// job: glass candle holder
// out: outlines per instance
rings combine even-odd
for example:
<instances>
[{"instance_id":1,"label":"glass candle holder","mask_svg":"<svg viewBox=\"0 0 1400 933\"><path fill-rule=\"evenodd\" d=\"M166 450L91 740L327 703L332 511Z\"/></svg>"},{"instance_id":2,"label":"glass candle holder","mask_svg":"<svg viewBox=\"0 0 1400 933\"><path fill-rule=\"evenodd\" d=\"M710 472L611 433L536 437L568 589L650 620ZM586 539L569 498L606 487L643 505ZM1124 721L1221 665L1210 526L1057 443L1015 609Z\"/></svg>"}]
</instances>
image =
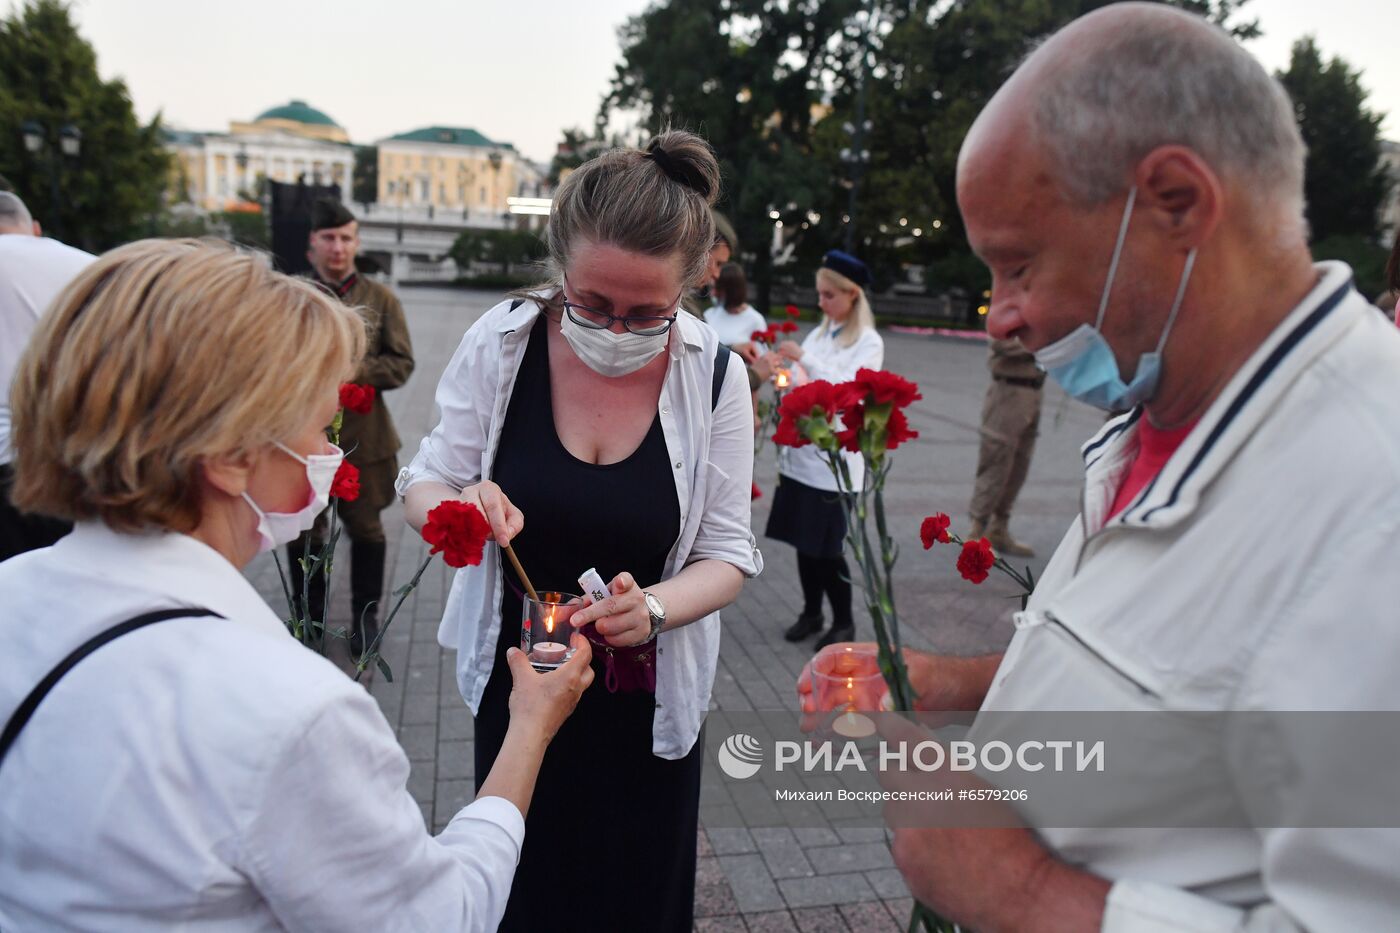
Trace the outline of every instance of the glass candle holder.
<instances>
[{"instance_id":1,"label":"glass candle holder","mask_svg":"<svg viewBox=\"0 0 1400 933\"><path fill-rule=\"evenodd\" d=\"M557 668L573 656L574 651L570 643L573 627L569 622L570 617L584 606L582 596L558 591L540 591L538 601L524 595L521 629L521 647L536 670L545 671Z\"/></svg>"},{"instance_id":2,"label":"glass candle holder","mask_svg":"<svg viewBox=\"0 0 1400 933\"><path fill-rule=\"evenodd\" d=\"M811 670L813 695L817 710L826 713L836 713L829 727L838 734L853 738L868 736L875 732L874 722L858 713L882 711L887 690L875 647L837 644L823 649L813 659Z\"/></svg>"}]
</instances>

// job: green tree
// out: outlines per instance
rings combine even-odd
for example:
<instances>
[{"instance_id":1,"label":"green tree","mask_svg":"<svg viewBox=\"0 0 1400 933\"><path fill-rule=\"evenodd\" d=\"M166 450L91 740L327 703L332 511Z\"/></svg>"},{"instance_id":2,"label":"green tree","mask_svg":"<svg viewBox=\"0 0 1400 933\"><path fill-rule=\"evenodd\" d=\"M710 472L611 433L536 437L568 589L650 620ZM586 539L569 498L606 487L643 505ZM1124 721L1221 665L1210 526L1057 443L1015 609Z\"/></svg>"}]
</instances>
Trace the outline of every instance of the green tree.
<instances>
[{"instance_id":1,"label":"green tree","mask_svg":"<svg viewBox=\"0 0 1400 933\"><path fill-rule=\"evenodd\" d=\"M0 161L14 185L46 228L87 249L100 252L147 231L160 206L170 175L171 159L162 146L159 115L145 126L137 122L126 86L121 80L103 81L98 74L94 49L78 32L66 5L58 0L29 0L0 23ZM21 127L31 120L44 128L48 136L46 150L33 156L22 146ZM74 159L58 155L58 130L69 123L82 133L80 154ZM51 204L51 182L56 182L58 198Z\"/></svg>"},{"instance_id":2,"label":"green tree","mask_svg":"<svg viewBox=\"0 0 1400 933\"><path fill-rule=\"evenodd\" d=\"M1294 44L1289 69L1277 76L1291 96L1307 151L1305 182L1307 213L1313 239L1318 242L1353 235L1374 239L1378 236L1378 213L1390 183L1380 160L1379 127L1384 115L1372 112L1365 105L1367 93L1360 83L1360 75L1338 56L1325 63L1313 37L1305 37Z\"/></svg>"},{"instance_id":3,"label":"green tree","mask_svg":"<svg viewBox=\"0 0 1400 933\"><path fill-rule=\"evenodd\" d=\"M858 0L792 0L783 4L760 0L671 0L630 19L621 29L622 57L600 111L600 123L614 114L635 114L644 133L655 133L669 127L691 129L709 140L719 156L724 186L720 207L734 221L740 241L751 249L759 307L767 303L772 274L768 244L773 231L773 210L786 222L801 223L830 179L830 168L814 158L812 131L823 110L823 86L847 66L841 38L847 20L859 6Z\"/></svg>"},{"instance_id":4,"label":"green tree","mask_svg":"<svg viewBox=\"0 0 1400 933\"><path fill-rule=\"evenodd\" d=\"M352 197L354 201L364 204L376 203L378 190L378 149L374 146L356 146L354 152L354 166L353 170Z\"/></svg>"},{"instance_id":5,"label":"green tree","mask_svg":"<svg viewBox=\"0 0 1400 933\"><path fill-rule=\"evenodd\" d=\"M533 232L526 230L495 230L467 229L458 235L448 253L464 274L474 261L499 265L503 277L510 277L512 265L539 261L545 257L547 250L542 240Z\"/></svg>"}]
</instances>

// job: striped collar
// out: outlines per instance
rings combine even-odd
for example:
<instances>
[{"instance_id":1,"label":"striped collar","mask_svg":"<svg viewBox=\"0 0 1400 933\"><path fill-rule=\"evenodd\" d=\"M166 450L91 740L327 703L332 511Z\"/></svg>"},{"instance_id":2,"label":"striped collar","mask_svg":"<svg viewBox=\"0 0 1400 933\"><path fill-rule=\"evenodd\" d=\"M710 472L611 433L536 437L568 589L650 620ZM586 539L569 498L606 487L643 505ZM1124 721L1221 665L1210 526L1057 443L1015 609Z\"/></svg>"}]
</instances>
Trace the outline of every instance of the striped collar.
<instances>
[{"instance_id":1,"label":"striped collar","mask_svg":"<svg viewBox=\"0 0 1400 933\"><path fill-rule=\"evenodd\" d=\"M1134 501L1108 524L1165 528L1190 515L1213 479L1231 462L1258 425L1265 420L1283 395L1326 348L1358 318L1346 310L1346 298L1356 296L1350 268L1339 262L1317 263L1321 276L1316 286L1270 335L1231 380L1157 476L1141 492ZM1144 409L1140 406L1106 424L1082 449L1088 487L1118 481L1136 441L1136 427Z\"/></svg>"},{"instance_id":2,"label":"striped collar","mask_svg":"<svg viewBox=\"0 0 1400 933\"><path fill-rule=\"evenodd\" d=\"M353 271L344 279L337 284L333 284L324 279L313 269L311 275L312 281L321 288L334 297L342 299L358 284L359 278L358 273Z\"/></svg>"}]
</instances>

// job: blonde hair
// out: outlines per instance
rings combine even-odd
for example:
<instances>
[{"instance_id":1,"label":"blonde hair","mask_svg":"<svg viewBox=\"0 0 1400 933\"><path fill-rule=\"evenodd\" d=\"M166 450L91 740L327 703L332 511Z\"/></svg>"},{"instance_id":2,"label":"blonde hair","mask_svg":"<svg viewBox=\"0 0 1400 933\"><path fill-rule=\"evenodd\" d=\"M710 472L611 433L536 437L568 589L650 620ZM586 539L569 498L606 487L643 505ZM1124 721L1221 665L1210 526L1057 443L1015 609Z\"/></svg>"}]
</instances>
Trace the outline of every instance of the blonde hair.
<instances>
[{"instance_id":1,"label":"blonde hair","mask_svg":"<svg viewBox=\"0 0 1400 933\"><path fill-rule=\"evenodd\" d=\"M514 294L535 297L532 292L558 287L575 245L581 240L611 245L644 255L664 257L680 253L684 285L699 282L706 272L710 251L716 240L716 227L711 208L720 191L720 170L713 151L705 140L689 132L672 130L655 137L645 150L630 148L608 150L570 173L556 192L545 238L549 253L546 268L549 277L544 283Z\"/></svg>"},{"instance_id":2,"label":"blonde hair","mask_svg":"<svg viewBox=\"0 0 1400 933\"><path fill-rule=\"evenodd\" d=\"M863 288L847 277L829 268L823 267L817 270L816 278L819 288L823 283L842 291L855 294L851 313L836 339L837 343L844 347L852 347L864 332L875 327L873 312ZM823 320L817 330L817 334L824 335L831 329L831 319L824 316Z\"/></svg>"},{"instance_id":3,"label":"blonde hair","mask_svg":"<svg viewBox=\"0 0 1400 933\"><path fill-rule=\"evenodd\" d=\"M250 452L304 428L315 393L350 376L365 347L365 328L358 315L306 282L271 271L264 257L217 243L190 240L144 240L115 249L91 264L59 297L39 325L19 365L11 392L15 473L12 500L18 509L74 520L99 519L116 530L135 531L154 526L188 533L201 521L199 464L206 457Z\"/></svg>"}]
</instances>

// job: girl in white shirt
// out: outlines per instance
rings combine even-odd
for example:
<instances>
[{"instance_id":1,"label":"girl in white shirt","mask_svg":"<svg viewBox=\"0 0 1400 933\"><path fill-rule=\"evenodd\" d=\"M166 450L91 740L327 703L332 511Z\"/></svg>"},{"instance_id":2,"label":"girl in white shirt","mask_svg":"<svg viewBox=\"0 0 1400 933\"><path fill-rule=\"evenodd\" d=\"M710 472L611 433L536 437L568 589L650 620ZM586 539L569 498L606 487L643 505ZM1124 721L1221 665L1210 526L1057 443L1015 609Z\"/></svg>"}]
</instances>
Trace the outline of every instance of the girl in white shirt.
<instances>
[{"instance_id":1,"label":"girl in white shirt","mask_svg":"<svg viewBox=\"0 0 1400 933\"><path fill-rule=\"evenodd\" d=\"M778 447L779 478L765 535L793 545L798 550L798 566L805 604L796 622L785 631L785 638L796 643L822 630L822 597L831 602L833 625L816 643L816 649L854 638L851 578L843 553L847 521L836 481L823 457L813 445L798 448ZM826 255L816 277L819 303L824 321L800 344L785 340L768 359L775 366L789 361L798 363L812 378L838 383L852 379L860 368L880 369L883 362L884 342L875 329L873 315L863 288L870 280L869 268L855 257L833 249ZM852 481L858 486L864 482L863 462L858 454L844 453Z\"/></svg>"},{"instance_id":2,"label":"girl in white shirt","mask_svg":"<svg viewBox=\"0 0 1400 933\"><path fill-rule=\"evenodd\" d=\"M715 289L718 303L705 311L704 319L716 332L721 342L743 356L747 361L753 357L754 345L751 337L754 332L764 330L768 324L763 315L747 303L747 280L742 268L736 263L729 263L722 267Z\"/></svg>"}]
</instances>

